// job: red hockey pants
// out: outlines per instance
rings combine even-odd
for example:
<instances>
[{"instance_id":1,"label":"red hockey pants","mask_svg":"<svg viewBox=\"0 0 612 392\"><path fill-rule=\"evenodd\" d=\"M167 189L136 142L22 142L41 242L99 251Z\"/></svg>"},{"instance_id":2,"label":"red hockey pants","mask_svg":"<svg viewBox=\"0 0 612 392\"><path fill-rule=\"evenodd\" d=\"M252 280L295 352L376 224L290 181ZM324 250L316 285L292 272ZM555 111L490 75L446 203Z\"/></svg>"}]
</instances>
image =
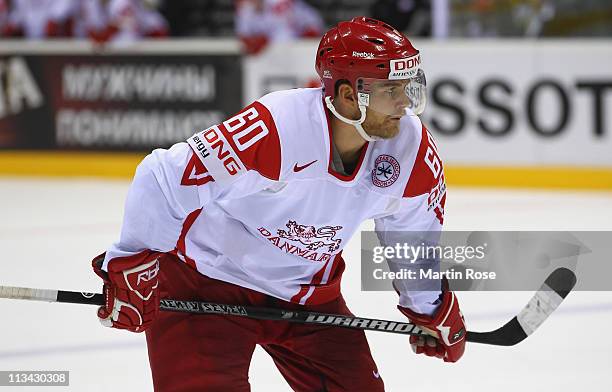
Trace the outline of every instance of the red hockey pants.
<instances>
[{"instance_id":1,"label":"red hockey pants","mask_svg":"<svg viewBox=\"0 0 612 392\"><path fill-rule=\"evenodd\" d=\"M376 392L385 390L372 356L363 331L334 327L305 325L279 321L257 320L233 316L195 315L167 312L160 312L159 317L146 333L149 357L155 391L162 392L191 392L210 391L237 392L250 391L248 372L252 354L257 343L270 354L282 375L294 391L303 392L341 391L360 392ZM161 260L160 277L161 296L166 298L306 310L351 315L342 297L325 304L313 306L302 306L283 301L252 290L209 278L200 274L174 257L168 257Z\"/></svg>"}]
</instances>

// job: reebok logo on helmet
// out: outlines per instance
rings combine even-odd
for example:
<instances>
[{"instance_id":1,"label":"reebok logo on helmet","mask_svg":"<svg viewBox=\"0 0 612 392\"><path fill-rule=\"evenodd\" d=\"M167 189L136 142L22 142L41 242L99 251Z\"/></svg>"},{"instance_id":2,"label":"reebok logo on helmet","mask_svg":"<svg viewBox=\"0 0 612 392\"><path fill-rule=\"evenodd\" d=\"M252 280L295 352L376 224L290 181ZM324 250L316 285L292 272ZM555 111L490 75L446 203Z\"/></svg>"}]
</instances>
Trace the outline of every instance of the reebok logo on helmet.
<instances>
[{"instance_id":1,"label":"reebok logo on helmet","mask_svg":"<svg viewBox=\"0 0 612 392\"><path fill-rule=\"evenodd\" d=\"M421 64L421 59L419 54L408 58L400 59L390 60L390 71L388 79L392 80L403 79L411 78L415 76L420 68Z\"/></svg>"},{"instance_id":2,"label":"reebok logo on helmet","mask_svg":"<svg viewBox=\"0 0 612 392\"><path fill-rule=\"evenodd\" d=\"M352 55L354 56L352 57L365 58L367 59L374 58L374 54L369 52L361 52L353 51Z\"/></svg>"}]
</instances>

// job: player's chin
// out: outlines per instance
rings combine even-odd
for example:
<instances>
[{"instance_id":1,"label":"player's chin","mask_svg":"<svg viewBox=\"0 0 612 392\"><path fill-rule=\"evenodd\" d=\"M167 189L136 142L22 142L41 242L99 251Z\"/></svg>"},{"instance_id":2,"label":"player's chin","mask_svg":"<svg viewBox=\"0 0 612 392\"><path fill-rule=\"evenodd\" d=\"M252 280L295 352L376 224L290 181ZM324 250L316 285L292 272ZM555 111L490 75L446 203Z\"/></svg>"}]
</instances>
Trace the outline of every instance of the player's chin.
<instances>
[{"instance_id":1,"label":"player's chin","mask_svg":"<svg viewBox=\"0 0 612 392\"><path fill-rule=\"evenodd\" d=\"M383 133L382 131L381 133L381 137L385 139L389 139L395 137L399 133L400 127L399 122L399 118L395 119L391 118L386 122Z\"/></svg>"},{"instance_id":2,"label":"player's chin","mask_svg":"<svg viewBox=\"0 0 612 392\"><path fill-rule=\"evenodd\" d=\"M387 129L379 130L375 136L376 136L381 139L391 139L395 137L399 133L399 129L395 129L385 128Z\"/></svg>"}]
</instances>

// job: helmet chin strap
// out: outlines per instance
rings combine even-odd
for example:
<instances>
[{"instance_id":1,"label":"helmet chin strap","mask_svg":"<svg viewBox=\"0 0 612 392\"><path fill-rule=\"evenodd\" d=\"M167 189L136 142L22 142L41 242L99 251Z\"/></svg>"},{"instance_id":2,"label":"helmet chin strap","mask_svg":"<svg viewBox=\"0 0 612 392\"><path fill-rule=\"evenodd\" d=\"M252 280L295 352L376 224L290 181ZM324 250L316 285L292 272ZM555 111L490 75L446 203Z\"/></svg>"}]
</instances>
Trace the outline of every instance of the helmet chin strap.
<instances>
[{"instance_id":1,"label":"helmet chin strap","mask_svg":"<svg viewBox=\"0 0 612 392\"><path fill-rule=\"evenodd\" d=\"M347 118L338 113L331 100L331 96L326 96L325 101L327 108L333 113L335 117L346 123L354 126L361 137L367 141L371 142L374 141L381 140L381 138L374 137L367 134L361 124L365 121L366 115L366 106L359 103L359 107L361 115L360 119L354 120Z\"/></svg>"}]
</instances>

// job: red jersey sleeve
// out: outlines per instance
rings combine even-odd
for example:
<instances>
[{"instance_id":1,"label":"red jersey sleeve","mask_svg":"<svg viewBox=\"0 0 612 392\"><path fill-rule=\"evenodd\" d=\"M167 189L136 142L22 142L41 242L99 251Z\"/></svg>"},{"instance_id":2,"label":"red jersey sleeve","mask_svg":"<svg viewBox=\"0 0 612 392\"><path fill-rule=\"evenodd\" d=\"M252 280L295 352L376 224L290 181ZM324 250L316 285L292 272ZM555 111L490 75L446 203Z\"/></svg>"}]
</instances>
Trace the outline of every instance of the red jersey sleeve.
<instances>
[{"instance_id":1,"label":"red jersey sleeve","mask_svg":"<svg viewBox=\"0 0 612 392\"><path fill-rule=\"evenodd\" d=\"M404 197L414 197L427 194L427 211L434 211L438 220L443 224L444 214L444 208L446 196L446 186L442 161L439 156L435 140L428 130L423 125L421 141L415 162L409 179L403 194Z\"/></svg>"},{"instance_id":2,"label":"red jersey sleeve","mask_svg":"<svg viewBox=\"0 0 612 392\"><path fill-rule=\"evenodd\" d=\"M254 102L229 119L219 124L197 133L187 140L201 164L194 164L194 170L204 171L215 181L232 181L250 170L255 170L261 175L272 180L278 180L281 172L281 146L275 122L269 110L262 103Z\"/></svg>"}]
</instances>

